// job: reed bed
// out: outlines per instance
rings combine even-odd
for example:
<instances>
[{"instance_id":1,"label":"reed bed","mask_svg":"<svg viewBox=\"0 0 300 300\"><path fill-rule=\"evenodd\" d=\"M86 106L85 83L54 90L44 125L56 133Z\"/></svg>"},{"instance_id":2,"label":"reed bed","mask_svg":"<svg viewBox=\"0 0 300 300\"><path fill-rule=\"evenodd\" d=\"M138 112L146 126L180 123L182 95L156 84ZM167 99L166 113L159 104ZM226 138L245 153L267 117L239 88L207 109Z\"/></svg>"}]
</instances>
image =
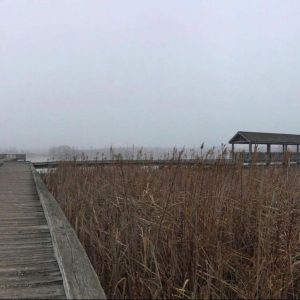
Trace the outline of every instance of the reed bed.
<instances>
[{"instance_id":1,"label":"reed bed","mask_svg":"<svg viewBox=\"0 0 300 300\"><path fill-rule=\"evenodd\" d=\"M241 164L227 165L219 161L213 166L208 167L200 162L195 166L169 166L161 168L136 166L124 166L120 160L117 165L88 168L75 166L70 163L63 163L56 170L45 175L45 182L63 209L86 250L106 293L108 298L300 298L300 173L298 167L279 166L243 168Z\"/></svg>"}]
</instances>

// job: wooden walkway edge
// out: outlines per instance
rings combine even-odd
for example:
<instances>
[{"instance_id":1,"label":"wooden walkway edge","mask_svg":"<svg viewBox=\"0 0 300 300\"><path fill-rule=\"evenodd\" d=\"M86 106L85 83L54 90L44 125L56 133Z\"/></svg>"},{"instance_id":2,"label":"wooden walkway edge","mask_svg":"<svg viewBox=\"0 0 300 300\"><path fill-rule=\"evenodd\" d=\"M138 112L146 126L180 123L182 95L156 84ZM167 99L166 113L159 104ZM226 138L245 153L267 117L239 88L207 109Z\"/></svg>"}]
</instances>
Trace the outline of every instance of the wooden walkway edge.
<instances>
[{"instance_id":1,"label":"wooden walkway edge","mask_svg":"<svg viewBox=\"0 0 300 300\"><path fill-rule=\"evenodd\" d=\"M32 165L31 167L38 194L42 204L49 227L53 242L56 257L61 270L66 294L68 299L105 299L106 297L103 289L86 253L77 236L60 207L45 185L40 176Z\"/></svg>"},{"instance_id":2,"label":"wooden walkway edge","mask_svg":"<svg viewBox=\"0 0 300 300\"><path fill-rule=\"evenodd\" d=\"M11 299L11 298L22 299L106 299L105 295L98 278L87 256L74 231L57 203L44 184L40 176L31 164L23 162L5 162L0 168L0 298Z\"/></svg>"}]
</instances>

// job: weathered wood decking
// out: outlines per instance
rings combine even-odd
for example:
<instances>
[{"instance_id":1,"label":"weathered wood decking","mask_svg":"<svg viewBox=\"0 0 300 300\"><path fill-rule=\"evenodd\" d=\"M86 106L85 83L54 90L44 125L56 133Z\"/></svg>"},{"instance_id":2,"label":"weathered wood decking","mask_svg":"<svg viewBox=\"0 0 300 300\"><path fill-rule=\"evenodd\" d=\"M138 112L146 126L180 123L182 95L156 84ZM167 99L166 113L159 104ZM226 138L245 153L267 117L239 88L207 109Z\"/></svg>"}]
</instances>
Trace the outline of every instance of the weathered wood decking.
<instances>
[{"instance_id":1,"label":"weathered wood decking","mask_svg":"<svg viewBox=\"0 0 300 300\"><path fill-rule=\"evenodd\" d=\"M17 162L5 162L0 168L0 298L43 298L47 299L64 298L105 298L104 292L84 250L67 220L56 202L45 187L39 176L30 164Z\"/></svg>"},{"instance_id":2,"label":"weathered wood decking","mask_svg":"<svg viewBox=\"0 0 300 300\"><path fill-rule=\"evenodd\" d=\"M32 173L29 165L24 163L8 162L3 165L0 169L0 298L65 298L65 293L61 273L55 257L51 236L41 204L35 186Z\"/></svg>"}]
</instances>

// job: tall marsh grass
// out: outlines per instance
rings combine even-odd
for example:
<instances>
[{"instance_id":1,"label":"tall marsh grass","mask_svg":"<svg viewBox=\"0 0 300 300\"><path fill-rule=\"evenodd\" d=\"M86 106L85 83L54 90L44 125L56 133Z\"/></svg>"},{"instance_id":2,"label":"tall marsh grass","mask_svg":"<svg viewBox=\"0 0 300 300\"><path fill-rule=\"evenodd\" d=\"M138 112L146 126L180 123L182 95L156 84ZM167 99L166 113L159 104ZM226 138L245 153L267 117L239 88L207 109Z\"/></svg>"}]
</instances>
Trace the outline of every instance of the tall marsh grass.
<instances>
[{"instance_id":1,"label":"tall marsh grass","mask_svg":"<svg viewBox=\"0 0 300 300\"><path fill-rule=\"evenodd\" d=\"M297 167L262 167L254 166L248 169L243 168L241 164L229 165L218 163L211 167L207 167L200 162L195 166L169 166L161 168L117 164L113 166L100 166L91 168L77 167L68 163L62 163L55 171L45 175L45 182L63 209L83 244L109 298L300 298L300 173Z\"/></svg>"}]
</instances>

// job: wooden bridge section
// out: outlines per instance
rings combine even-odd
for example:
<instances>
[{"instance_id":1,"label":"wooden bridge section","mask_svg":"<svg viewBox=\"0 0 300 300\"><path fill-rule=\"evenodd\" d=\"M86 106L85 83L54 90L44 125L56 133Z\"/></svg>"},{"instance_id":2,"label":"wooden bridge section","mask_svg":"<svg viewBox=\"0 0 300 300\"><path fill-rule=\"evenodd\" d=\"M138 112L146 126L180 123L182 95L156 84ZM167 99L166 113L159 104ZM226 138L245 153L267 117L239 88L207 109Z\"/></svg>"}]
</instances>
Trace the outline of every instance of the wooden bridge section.
<instances>
[{"instance_id":1,"label":"wooden bridge section","mask_svg":"<svg viewBox=\"0 0 300 300\"><path fill-rule=\"evenodd\" d=\"M43 185L42 180L30 164L18 162L6 162L0 168L0 298L43 298L47 299L64 298L105 298L104 292L84 250L67 220L55 201Z\"/></svg>"}]
</instances>

